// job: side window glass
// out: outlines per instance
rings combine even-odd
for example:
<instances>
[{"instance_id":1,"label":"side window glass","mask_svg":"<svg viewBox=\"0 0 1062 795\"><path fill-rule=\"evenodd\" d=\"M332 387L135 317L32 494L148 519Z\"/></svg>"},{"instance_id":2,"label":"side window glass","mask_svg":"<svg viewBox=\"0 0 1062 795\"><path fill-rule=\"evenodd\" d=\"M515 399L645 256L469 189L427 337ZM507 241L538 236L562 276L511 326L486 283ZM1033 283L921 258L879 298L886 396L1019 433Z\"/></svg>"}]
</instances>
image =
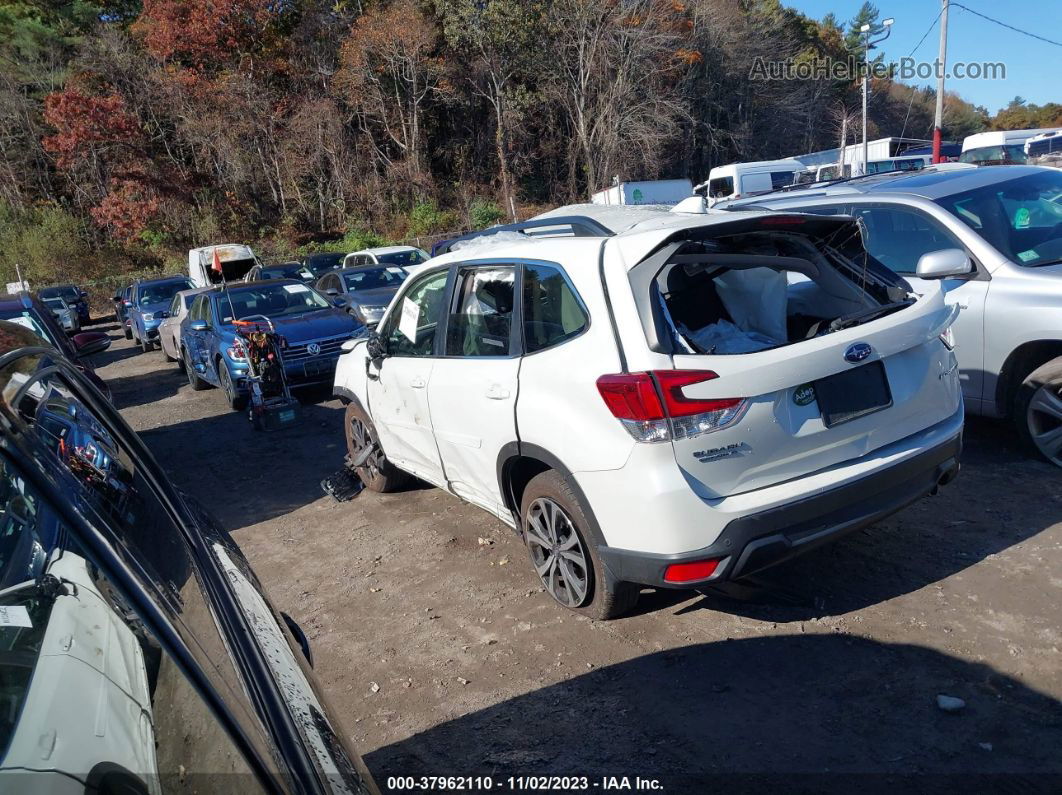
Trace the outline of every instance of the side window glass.
<instances>
[{"instance_id":1,"label":"side window glass","mask_svg":"<svg viewBox=\"0 0 1062 795\"><path fill-rule=\"evenodd\" d=\"M514 300L515 267L468 268L459 270L452 308L447 325L446 355L475 357L490 356L507 356L510 351Z\"/></svg>"},{"instance_id":2,"label":"side window glass","mask_svg":"<svg viewBox=\"0 0 1062 795\"><path fill-rule=\"evenodd\" d=\"M86 791L144 793L192 790L204 792L260 791L259 782L225 727L219 723L190 682L109 579L73 543L56 509L33 490L14 463L0 457L0 548L3 583L0 607L5 619L0 626L0 777L0 792L51 791L69 786L69 781L84 781Z\"/></svg>"},{"instance_id":3,"label":"side window glass","mask_svg":"<svg viewBox=\"0 0 1062 795\"><path fill-rule=\"evenodd\" d=\"M444 294L449 271L442 271L425 277L408 291L388 319L387 328L380 334L387 342L388 354L401 357L429 356L434 353L435 334L442 312Z\"/></svg>"},{"instance_id":4,"label":"side window glass","mask_svg":"<svg viewBox=\"0 0 1062 795\"><path fill-rule=\"evenodd\" d=\"M168 313L171 317L175 317L179 314L180 304L182 300L180 296L175 294L168 311Z\"/></svg>"},{"instance_id":5,"label":"side window glass","mask_svg":"<svg viewBox=\"0 0 1062 795\"><path fill-rule=\"evenodd\" d=\"M852 214L862 220L866 247L870 254L897 274L914 275L920 257L927 253L947 248L963 248L962 244L937 221L922 213L902 208L882 207L862 207L855 205Z\"/></svg>"},{"instance_id":6,"label":"side window glass","mask_svg":"<svg viewBox=\"0 0 1062 795\"><path fill-rule=\"evenodd\" d=\"M561 343L579 334L587 327L589 319L582 305L560 270L552 266L538 265L526 265L525 270L523 298L524 349L526 353L532 353Z\"/></svg>"}]
</instances>

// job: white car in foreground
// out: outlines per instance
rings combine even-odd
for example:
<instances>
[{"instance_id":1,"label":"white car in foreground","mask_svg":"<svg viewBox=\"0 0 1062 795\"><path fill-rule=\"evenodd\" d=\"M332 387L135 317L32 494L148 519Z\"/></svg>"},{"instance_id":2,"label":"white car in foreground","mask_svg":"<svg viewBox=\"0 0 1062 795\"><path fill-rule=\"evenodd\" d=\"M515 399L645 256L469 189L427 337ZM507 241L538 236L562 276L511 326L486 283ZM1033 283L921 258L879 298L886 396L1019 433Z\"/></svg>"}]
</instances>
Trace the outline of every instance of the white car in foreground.
<instances>
[{"instance_id":1,"label":"white car in foreground","mask_svg":"<svg viewBox=\"0 0 1062 795\"><path fill-rule=\"evenodd\" d=\"M841 534L874 523L952 480L958 471L964 409L948 330L955 316L936 284L915 296L896 274L866 259L858 227L850 218L757 212L684 212L582 205L462 239L414 272L392 301L374 336L348 343L336 371L335 392L347 401L346 432L351 460L370 489L389 492L413 474L491 512L522 534L545 589L562 605L597 619L617 616L634 604L641 586L684 588L745 576Z\"/></svg>"}]
</instances>

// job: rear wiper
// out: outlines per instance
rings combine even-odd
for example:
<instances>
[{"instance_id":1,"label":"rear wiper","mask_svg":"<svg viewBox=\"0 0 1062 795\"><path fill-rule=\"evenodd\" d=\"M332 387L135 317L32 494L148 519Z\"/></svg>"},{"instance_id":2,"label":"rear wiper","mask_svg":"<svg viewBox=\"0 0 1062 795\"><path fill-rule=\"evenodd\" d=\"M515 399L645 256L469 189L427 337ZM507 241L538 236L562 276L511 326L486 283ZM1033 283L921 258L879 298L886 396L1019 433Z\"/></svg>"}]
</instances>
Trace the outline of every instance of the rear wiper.
<instances>
[{"instance_id":1,"label":"rear wiper","mask_svg":"<svg viewBox=\"0 0 1062 795\"><path fill-rule=\"evenodd\" d=\"M837 318L830 323L828 331L833 332L861 324L907 307L913 304L913 299L886 304Z\"/></svg>"}]
</instances>

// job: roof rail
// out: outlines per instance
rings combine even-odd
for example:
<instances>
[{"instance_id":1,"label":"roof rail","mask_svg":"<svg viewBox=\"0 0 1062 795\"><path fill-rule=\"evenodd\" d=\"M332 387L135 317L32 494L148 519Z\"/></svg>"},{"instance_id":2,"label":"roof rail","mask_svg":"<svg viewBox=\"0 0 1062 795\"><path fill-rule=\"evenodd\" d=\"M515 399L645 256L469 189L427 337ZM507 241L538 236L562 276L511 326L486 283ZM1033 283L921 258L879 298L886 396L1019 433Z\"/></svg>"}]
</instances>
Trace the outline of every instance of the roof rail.
<instances>
[{"instance_id":1,"label":"roof rail","mask_svg":"<svg viewBox=\"0 0 1062 795\"><path fill-rule=\"evenodd\" d=\"M543 218L538 218L511 224L494 226L489 228L464 234L458 237L436 244L432 251L432 257L451 252L455 244L464 241L489 236L503 232L517 232L532 238L537 235L528 235L528 230L547 229L558 227L569 227L573 237L609 237L615 235L613 231L589 216L572 215Z\"/></svg>"}]
</instances>

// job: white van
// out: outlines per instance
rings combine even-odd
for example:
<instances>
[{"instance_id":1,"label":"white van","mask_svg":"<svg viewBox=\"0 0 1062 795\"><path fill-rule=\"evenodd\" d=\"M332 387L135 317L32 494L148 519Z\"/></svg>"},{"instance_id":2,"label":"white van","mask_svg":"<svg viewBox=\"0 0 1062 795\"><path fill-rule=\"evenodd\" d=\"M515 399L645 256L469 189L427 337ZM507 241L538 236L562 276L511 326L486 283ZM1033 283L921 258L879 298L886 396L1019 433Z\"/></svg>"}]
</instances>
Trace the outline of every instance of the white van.
<instances>
[{"instance_id":1,"label":"white van","mask_svg":"<svg viewBox=\"0 0 1062 795\"><path fill-rule=\"evenodd\" d=\"M237 244L221 244L193 249L188 251L189 276L194 287L208 287L215 284L242 280L254 266L260 264L252 249L248 246ZM215 251L223 271L219 274L213 267Z\"/></svg>"},{"instance_id":2,"label":"white van","mask_svg":"<svg viewBox=\"0 0 1062 795\"><path fill-rule=\"evenodd\" d=\"M1011 130L983 132L966 137L963 142L962 151L959 158L959 162L980 164L985 163L1026 163L1024 144L1030 139L1043 133L1058 131L1062 128L1041 128L1037 129Z\"/></svg>"},{"instance_id":3,"label":"white van","mask_svg":"<svg viewBox=\"0 0 1062 795\"><path fill-rule=\"evenodd\" d=\"M798 160L789 158L781 160L735 163L711 169L707 182L697 186L695 190L700 191L707 188L708 205L712 206L718 202L758 193L766 193L794 183L797 174L808 168Z\"/></svg>"}]
</instances>

